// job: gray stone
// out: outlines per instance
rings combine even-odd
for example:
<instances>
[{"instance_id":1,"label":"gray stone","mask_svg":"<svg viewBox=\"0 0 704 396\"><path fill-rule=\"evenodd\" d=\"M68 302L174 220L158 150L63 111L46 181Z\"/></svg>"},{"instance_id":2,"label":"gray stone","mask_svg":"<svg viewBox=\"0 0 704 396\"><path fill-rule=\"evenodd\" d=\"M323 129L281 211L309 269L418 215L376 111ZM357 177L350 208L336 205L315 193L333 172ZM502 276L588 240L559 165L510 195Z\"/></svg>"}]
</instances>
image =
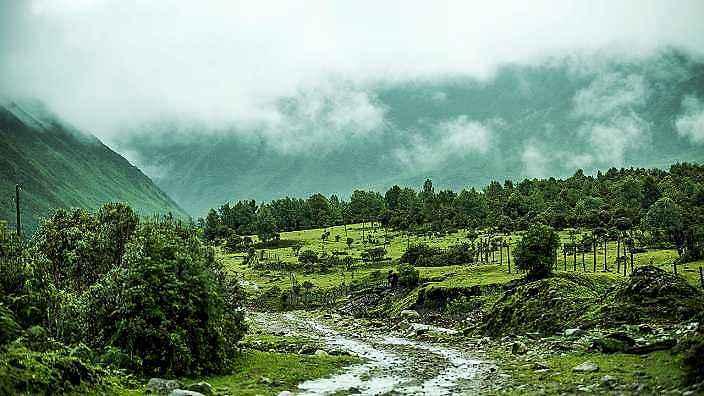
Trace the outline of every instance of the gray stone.
<instances>
[{"instance_id":1,"label":"gray stone","mask_svg":"<svg viewBox=\"0 0 704 396\"><path fill-rule=\"evenodd\" d=\"M319 349L315 351L314 355L317 356L327 356L329 355L326 351Z\"/></svg>"},{"instance_id":2,"label":"gray stone","mask_svg":"<svg viewBox=\"0 0 704 396\"><path fill-rule=\"evenodd\" d=\"M176 389L169 393L169 396L206 396L201 393L195 391L179 389Z\"/></svg>"},{"instance_id":3,"label":"gray stone","mask_svg":"<svg viewBox=\"0 0 704 396\"><path fill-rule=\"evenodd\" d=\"M570 337L575 336L579 336L585 333L585 331L579 328L569 328L571 329L567 329L564 331L564 335Z\"/></svg>"},{"instance_id":4,"label":"gray stone","mask_svg":"<svg viewBox=\"0 0 704 396\"><path fill-rule=\"evenodd\" d=\"M148 381L145 392L149 394L162 395L167 395L174 390L180 387L179 381L175 380L170 380L159 378L152 378Z\"/></svg>"},{"instance_id":5,"label":"gray stone","mask_svg":"<svg viewBox=\"0 0 704 396\"><path fill-rule=\"evenodd\" d=\"M289 391L282 391L277 395L280 396L292 396L292 393Z\"/></svg>"},{"instance_id":6,"label":"gray stone","mask_svg":"<svg viewBox=\"0 0 704 396\"><path fill-rule=\"evenodd\" d=\"M417 311L413 310L402 310L400 313L400 318L403 319L411 320L418 319L420 318L420 314Z\"/></svg>"},{"instance_id":7,"label":"gray stone","mask_svg":"<svg viewBox=\"0 0 704 396\"><path fill-rule=\"evenodd\" d=\"M599 367L595 364L591 362L587 361L575 366L572 370L572 371L577 372L595 372L599 370Z\"/></svg>"},{"instance_id":8,"label":"gray stone","mask_svg":"<svg viewBox=\"0 0 704 396\"><path fill-rule=\"evenodd\" d=\"M514 355L522 355L528 352L528 348L527 347L523 342L519 341L515 341L512 345L511 350Z\"/></svg>"},{"instance_id":9,"label":"gray stone","mask_svg":"<svg viewBox=\"0 0 704 396\"><path fill-rule=\"evenodd\" d=\"M187 390L197 392L202 394L206 396L210 396L214 395L214 391L212 385L206 382L199 382L190 385L186 387Z\"/></svg>"},{"instance_id":10,"label":"gray stone","mask_svg":"<svg viewBox=\"0 0 704 396\"><path fill-rule=\"evenodd\" d=\"M601 378L601 385L607 388L613 388L616 382L616 378L609 375L605 375Z\"/></svg>"}]
</instances>

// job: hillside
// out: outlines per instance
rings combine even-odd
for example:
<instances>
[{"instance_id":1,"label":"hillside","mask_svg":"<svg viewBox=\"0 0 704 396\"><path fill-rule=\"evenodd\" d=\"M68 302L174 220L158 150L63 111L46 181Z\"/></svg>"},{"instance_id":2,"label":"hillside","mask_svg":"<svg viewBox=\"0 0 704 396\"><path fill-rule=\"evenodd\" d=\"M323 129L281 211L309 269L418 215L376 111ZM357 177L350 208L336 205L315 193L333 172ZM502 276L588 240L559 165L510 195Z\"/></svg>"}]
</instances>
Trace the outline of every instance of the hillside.
<instances>
[{"instance_id":1,"label":"hillside","mask_svg":"<svg viewBox=\"0 0 704 396\"><path fill-rule=\"evenodd\" d=\"M677 121L689 115L696 121L704 110L704 62L671 50L648 58L633 60L560 59L542 63L538 66L506 65L487 81L460 76L411 81L380 82L363 86L340 82L282 99L276 105L282 121L272 126L245 127L239 124L216 131L203 126L174 123L145 126L117 143L116 150L134 153L132 160L148 173L158 185L194 216L203 215L207 209L228 201L251 198L262 200L285 195L304 196L317 192L347 194L355 188L385 189L394 184L418 186L428 176L440 187L484 186L492 179L571 175L577 167L589 174L600 168L637 166L665 168L676 161L704 161L701 132L693 121L689 130Z\"/></svg>"},{"instance_id":2,"label":"hillside","mask_svg":"<svg viewBox=\"0 0 704 396\"><path fill-rule=\"evenodd\" d=\"M40 217L47 214L52 208L69 207L96 208L102 203L112 201L127 202L142 214L164 213L171 212L178 216L187 215L142 172L93 136L81 132L62 122L50 113L40 103L9 103L0 106L0 220L6 220L11 226L15 224L14 192L16 183L23 184L22 201L23 225L26 231L36 228Z\"/></svg>"}]
</instances>

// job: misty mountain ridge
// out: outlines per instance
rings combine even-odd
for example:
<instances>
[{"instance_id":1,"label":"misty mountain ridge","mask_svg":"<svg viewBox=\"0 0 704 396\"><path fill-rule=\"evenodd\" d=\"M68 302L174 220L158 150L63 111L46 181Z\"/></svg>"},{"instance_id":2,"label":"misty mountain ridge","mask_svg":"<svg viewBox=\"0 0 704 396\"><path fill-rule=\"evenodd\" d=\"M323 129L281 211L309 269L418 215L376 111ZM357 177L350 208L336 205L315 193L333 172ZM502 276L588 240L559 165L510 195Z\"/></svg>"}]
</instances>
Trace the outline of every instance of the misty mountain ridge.
<instances>
[{"instance_id":1,"label":"misty mountain ridge","mask_svg":"<svg viewBox=\"0 0 704 396\"><path fill-rule=\"evenodd\" d=\"M126 202L145 215L170 212L178 216L188 216L145 175L121 156L110 149L94 136L79 130L66 123L53 114L40 101L17 101L3 100L0 104L0 192L0 218L15 226L14 190L17 183L22 185L21 201L23 227L27 232L35 229L41 217L46 215L54 208L80 207L94 209L106 202Z\"/></svg>"},{"instance_id":2,"label":"misty mountain ridge","mask_svg":"<svg viewBox=\"0 0 704 396\"><path fill-rule=\"evenodd\" d=\"M285 195L304 196L317 192L347 195L355 188L383 189L393 184L418 186L428 176L440 187L482 186L493 179L571 175L579 167L587 173L611 167L666 167L675 161L703 161L704 132L700 120L704 113L704 62L675 51L669 51L638 60L602 62L592 65L573 59L554 60L537 65L506 65L485 81L462 76L368 84L331 82L277 101L275 105L278 116L273 122L216 129L203 125L174 122L154 124L133 130L115 143L118 151L124 152L182 206L193 215L203 215L207 209L227 201L249 198L265 200Z\"/></svg>"}]
</instances>

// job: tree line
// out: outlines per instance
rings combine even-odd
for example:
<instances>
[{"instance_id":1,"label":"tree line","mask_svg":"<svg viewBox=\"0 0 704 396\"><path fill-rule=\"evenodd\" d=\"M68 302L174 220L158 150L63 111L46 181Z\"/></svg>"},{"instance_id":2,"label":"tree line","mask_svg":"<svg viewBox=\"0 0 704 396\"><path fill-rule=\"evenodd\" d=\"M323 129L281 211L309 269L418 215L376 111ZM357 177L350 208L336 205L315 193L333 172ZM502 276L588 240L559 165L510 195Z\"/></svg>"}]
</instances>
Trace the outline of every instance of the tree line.
<instances>
[{"instance_id":1,"label":"tree line","mask_svg":"<svg viewBox=\"0 0 704 396\"><path fill-rule=\"evenodd\" d=\"M525 230L533 223L543 223L556 229L575 228L623 228L625 223L630 228L647 229L652 238L676 244L681 251L700 252L704 220L704 166L690 163L679 163L671 166L669 170L637 168L610 169L590 176L579 170L568 178L524 179L516 184L513 180L493 181L481 189L471 188L457 192L449 189L436 190L431 180L427 179L420 190L394 185L383 194L375 191L354 190L348 200L316 193L306 199L286 197L258 204L252 200L239 201L210 210L206 218L199 221L207 240L225 239L230 235L258 235L263 240L274 239L279 232L357 223L378 222L383 226L416 232L445 232L460 228L479 229L491 228L503 232Z\"/></svg>"}]
</instances>

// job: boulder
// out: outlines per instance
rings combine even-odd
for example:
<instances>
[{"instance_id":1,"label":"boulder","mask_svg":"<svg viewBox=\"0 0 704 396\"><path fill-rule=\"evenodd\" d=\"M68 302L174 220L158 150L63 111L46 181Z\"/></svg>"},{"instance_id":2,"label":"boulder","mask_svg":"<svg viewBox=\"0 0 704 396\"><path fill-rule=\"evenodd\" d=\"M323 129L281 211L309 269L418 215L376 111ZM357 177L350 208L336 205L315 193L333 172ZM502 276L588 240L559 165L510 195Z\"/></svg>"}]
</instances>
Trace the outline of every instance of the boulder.
<instances>
[{"instance_id":1,"label":"boulder","mask_svg":"<svg viewBox=\"0 0 704 396\"><path fill-rule=\"evenodd\" d=\"M214 395L214 391L212 385L206 382L198 382L190 385L186 387L186 390L197 392L206 396L210 396Z\"/></svg>"},{"instance_id":2,"label":"boulder","mask_svg":"<svg viewBox=\"0 0 704 396\"><path fill-rule=\"evenodd\" d=\"M568 337L579 336L585 333L585 331L579 328L569 328L571 329L567 329L564 331L564 335Z\"/></svg>"},{"instance_id":3,"label":"boulder","mask_svg":"<svg viewBox=\"0 0 704 396\"><path fill-rule=\"evenodd\" d=\"M599 367L595 364L589 361L586 361L574 367L573 367L572 371L575 372L580 372L584 373L589 372L595 372L599 370Z\"/></svg>"},{"instance_id":4,"label":"boulder","mask_svg":"<svg viewBox=\"0 0 704 396\"><path fill-rule=\"evenodd\" d=\"M289 391L282 391L277 395L280 396L292 396L292 393Z\"/></svg>"},{"instance_id":5,"label":"boulder","mask_svg":"<svg viewBox=\"0 0 704 396\"><path fill-rule=\"evenodd\" d=\"M159 378L151 378L148 382L144 393L158 395L167 395L176 389L180 388L180 382L176 380L171 380Z\"/></svg>"},{"instance_id":6,"label":"boulder","mask_svg":"<svg viewBox=\"0 0 704 396\"><path fill-rule=\"evenodd\" d=\"M319 349L315 351L314 355L317 356L321 357L324 356L329 356L329 355L326 351Z\"/></svg>"},{"instance_id":7,"label":"boulder","mask_svg":"<svg viewBox=\"0 0 704 396\"><path fill-rule=\"evenodd\" d=\"M401 319L410 320L415 320L420 319L420 315L417 311L413 310L402 310L399 315Z\"/></svg>"},{"instance_id":8,"label":"boulder","mask_svg":"<svg viewBox=\"0 0 704 396\"><path fill-rule=\"evenodd\" d=\"M528 348L527 347L523 342L519 341L515 341L512 345L511 350L514 355L522 355L528 352Z\"/></svg>"},{"instance_id":9,"label":"boulder","mask_svg":"<svg viewBox=\"0 0 704 396\"><path fill-rule=\"evenodd\" d=\"M206 396L201 393L193 391L180 389L176 389L169 393L169 396Z\"/></svg>"}]
</instances>

